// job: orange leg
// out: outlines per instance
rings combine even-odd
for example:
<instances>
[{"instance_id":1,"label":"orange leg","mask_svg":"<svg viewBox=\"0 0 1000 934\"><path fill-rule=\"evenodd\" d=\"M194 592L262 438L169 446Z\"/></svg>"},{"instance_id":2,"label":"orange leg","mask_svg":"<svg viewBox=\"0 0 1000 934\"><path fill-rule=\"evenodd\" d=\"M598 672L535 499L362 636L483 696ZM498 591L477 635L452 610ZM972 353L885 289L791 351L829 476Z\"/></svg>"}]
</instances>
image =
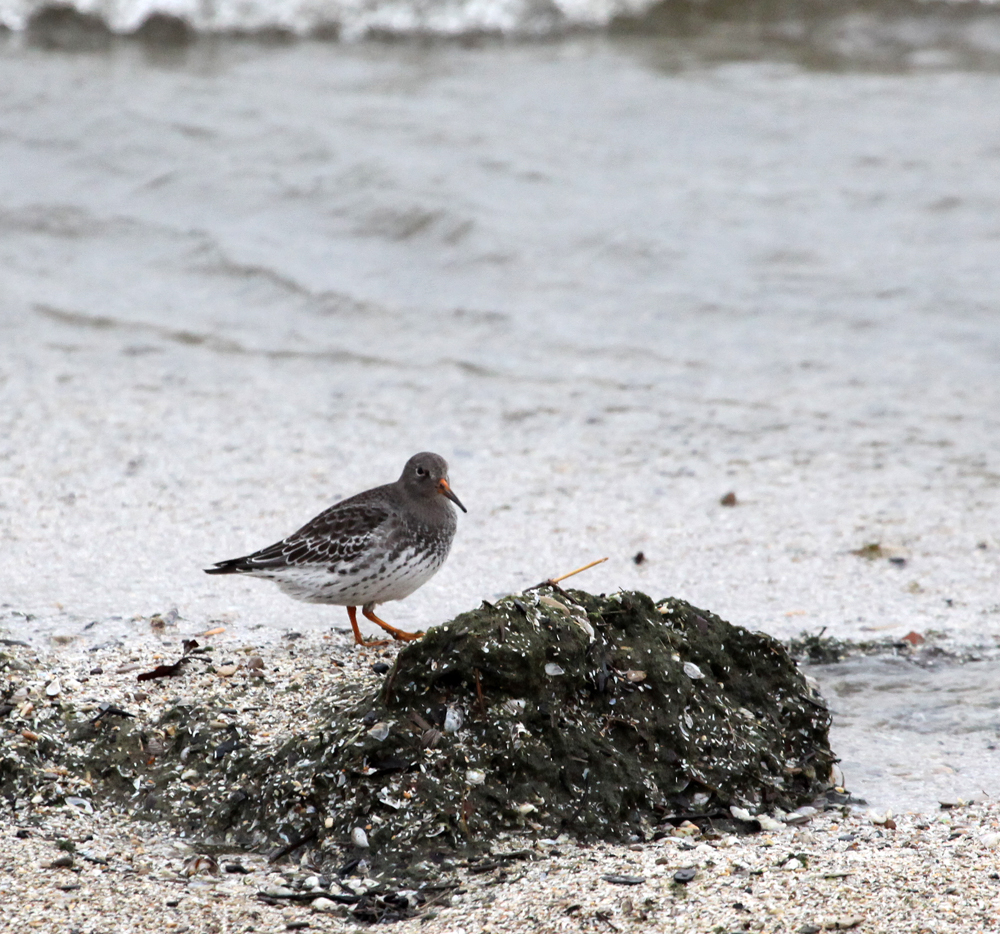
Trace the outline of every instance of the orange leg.
<instances>
[{"instance_id":1,"label":"orange leg","mask_svg":"<svg viewBox=\"0 0 1000 934\"><path fill-rule=\"evenodd\" d=\"M419 638L425 633L421 632L413 633L402 630L392 626L376 616L371 606L365 606L362 610L364 616L371 621L375 623L391 634L393 638L399 641L411 641Z\"/></svg>"},{"instance_id":2,"label":"orange leg","mask_svg":"<svg viewBox=\"0 0 1000 934\"><path fill-rule=\"evenodd\" d=\"M354 634L356 644L366 647L371 647L389 644L389 640L385 640L365 641L362 635L357 620L356 613L357 607L348 605L347 609ZM365 613L366 617L369 614Z\"/></svg>"}]
</instances>

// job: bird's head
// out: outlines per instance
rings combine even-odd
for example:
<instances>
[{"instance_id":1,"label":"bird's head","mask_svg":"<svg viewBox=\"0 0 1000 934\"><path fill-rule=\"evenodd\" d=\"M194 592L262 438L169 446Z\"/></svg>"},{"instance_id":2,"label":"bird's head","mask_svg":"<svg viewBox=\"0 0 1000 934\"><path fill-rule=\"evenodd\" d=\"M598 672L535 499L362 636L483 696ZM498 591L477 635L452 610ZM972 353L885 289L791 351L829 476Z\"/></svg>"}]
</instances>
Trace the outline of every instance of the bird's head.
<instances>
[{"instance_id":1,"label":"bird's head","mask_svg":"<svg viewBox=\"0 0 1000 934\"><path fill-rule=\"evenodd\" d=\"M430 497L437 495L443 496L458 506L464 512L468 511L451 489L447 474L448 469L446 461L438 455L428 452L421 452L410 458L404 468L400 481L407 489L419 496Z\"/></svg>"}]
</instances>

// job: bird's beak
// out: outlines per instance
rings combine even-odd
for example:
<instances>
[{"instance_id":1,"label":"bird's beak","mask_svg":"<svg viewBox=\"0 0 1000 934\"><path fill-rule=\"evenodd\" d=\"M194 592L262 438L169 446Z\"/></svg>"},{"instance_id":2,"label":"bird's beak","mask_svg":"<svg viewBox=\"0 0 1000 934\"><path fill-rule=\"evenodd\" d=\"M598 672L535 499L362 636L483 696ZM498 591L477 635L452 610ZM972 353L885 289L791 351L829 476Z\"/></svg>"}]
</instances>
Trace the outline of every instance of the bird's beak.
<instances>
[{"instance_id":1,"label":"bird's beak","mask_svg":"<svg viewBox=\"0 0 1000 934\"><path fill-rule=\"evenodd\" d=\"M454 503L465 513L467 513L466 509L459 499L451 489L447 479L442 479L439 481L438 488L439 492Z\"/></svg>"}]
</instances>

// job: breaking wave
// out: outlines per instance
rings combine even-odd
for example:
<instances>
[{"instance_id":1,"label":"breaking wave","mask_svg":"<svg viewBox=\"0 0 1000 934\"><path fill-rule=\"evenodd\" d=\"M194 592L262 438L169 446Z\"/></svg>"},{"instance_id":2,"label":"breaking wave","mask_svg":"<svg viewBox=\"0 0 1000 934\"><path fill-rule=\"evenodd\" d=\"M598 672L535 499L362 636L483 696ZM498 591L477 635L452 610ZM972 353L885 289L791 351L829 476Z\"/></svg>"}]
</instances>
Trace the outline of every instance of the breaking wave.
<instances>
[{"instance_id":1,"label":"breaking wave","mask_svg":"<svg viewBox=\"0 0 1000 934\"><path fill-rule=\"evenodd\" d=\"M53 48L96 48L107 44L114 35L136 35L154 43L177 44L203 34L315 36L349 41L370 37L456 37L482 35L536 37L612 27L631 33L667 35L687 40L709 36L714 44L730 42L734 35L744 44L774 46L797 44L808 46L830 61L879 60L923 50L947 50L974 65L1000 63L1000 0L56 0L0 0L0 28L25 34L37 45Z\"/></svg>"},{"instance_id":2,"label":"breaking wave","mask_svg":"<svg viewBox=\"0 0 1000 934\"><path fill-rule=\"evenodd\" d=\"M132 34L151 27L165 32L250 33L277 31L298 35L336 35L348 40L372 35L417 35L456 36L479 33L510 35L546 35L577 28L600 28L617 17L642 15L656 0L79 0L55 6L45 0L0 0L0 23L13 31L77 28L104 29L116 34Z\"/></svg>"}]
</instances>

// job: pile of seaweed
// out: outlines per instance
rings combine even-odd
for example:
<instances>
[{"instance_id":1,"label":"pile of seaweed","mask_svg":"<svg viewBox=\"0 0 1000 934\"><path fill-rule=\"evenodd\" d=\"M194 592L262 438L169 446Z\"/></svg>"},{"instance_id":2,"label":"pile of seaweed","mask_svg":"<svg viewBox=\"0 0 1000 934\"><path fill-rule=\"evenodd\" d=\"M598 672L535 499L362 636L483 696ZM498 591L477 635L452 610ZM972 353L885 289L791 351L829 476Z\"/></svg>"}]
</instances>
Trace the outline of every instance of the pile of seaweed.
<instances>
[{"instance_id":1,"label":"pile of seaweed","mask_svg":"<svg viewBox=\"0 0 1000 934\"><path fill-rule=\"evenodd\" d=\"M168 707L155 724L140 726L112 711L74 726L73 740L91 751L59 761L65 774L101 766L101 795L130 805L138 817L166 819L198 838L221 846L290 849L308 842L320 864L333 869L363 858L372 870L420 878L441 854L484 852L497 833L506 829L587 839L643 839L682 820L731 819L730 806L760 812L809 804L828 788L834 756L827 741L831 715L781 644L674 598L655 603L642 593L624 592L603 597L546 586L464 613L402 649L378 689L348 698L318 698L311 728L257 745L236 726L222 743L211 710L187 703Z\"/></svg>"}]
</instances>

